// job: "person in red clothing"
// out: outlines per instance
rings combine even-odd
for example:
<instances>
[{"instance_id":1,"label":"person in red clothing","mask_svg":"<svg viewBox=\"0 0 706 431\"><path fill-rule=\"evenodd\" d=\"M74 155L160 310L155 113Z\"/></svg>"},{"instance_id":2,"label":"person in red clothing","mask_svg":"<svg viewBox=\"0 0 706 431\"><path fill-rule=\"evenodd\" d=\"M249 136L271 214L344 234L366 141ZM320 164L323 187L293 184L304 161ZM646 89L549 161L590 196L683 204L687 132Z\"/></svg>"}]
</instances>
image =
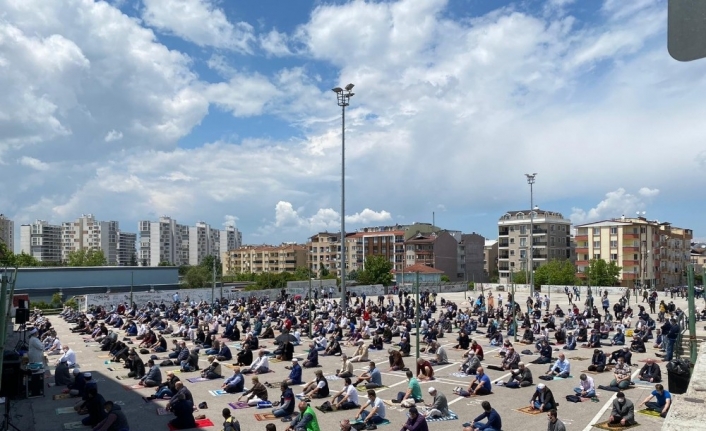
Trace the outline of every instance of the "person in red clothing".
<instances>
[{"instance_id":1,"label":"person in red clothing","mask_svg":"<svg viewBox=\"0 0 706 431\"><path fill-rule=\"evenodd\" d=\"M480 361L482 361L484 357L483 349L481 345L476 342L478 341L472 340L471 345L469 351L470 351L474 352Z\"/></svg>"},{"instance_id":2,"label":"person in red clothing","mask_svg":"<svg viewBox=\"0 0 706 431\"><path fill-rule=\"evenodd\" d=\"M432 366L429 361L425 360L422 358L417 358L417 379L421 381L434 380L434 371Z\"/></svg>"}]
</instances>

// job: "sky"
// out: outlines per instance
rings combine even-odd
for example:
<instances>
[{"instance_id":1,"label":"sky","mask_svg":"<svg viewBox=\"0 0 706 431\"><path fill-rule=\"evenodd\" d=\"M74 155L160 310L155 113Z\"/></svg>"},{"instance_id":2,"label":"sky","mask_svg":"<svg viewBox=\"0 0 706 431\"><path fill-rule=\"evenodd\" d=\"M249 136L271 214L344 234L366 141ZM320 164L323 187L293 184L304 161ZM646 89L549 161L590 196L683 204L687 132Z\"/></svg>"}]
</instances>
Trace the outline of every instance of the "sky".
<instances>
[{"instance_id":1,"label":"sky","mask_svg":"<svg viewBox=\"0 0 706 431\"><path fill-rule=\"evenodd\" d=\"M576 224L645 212L648 218L692 229L697 238L706 238L703 189L706 166L706 60L683 63L670 58L666 46L667 0L542 1L456 0L340 1L122 0L0 0L0 170L0 211L15 221L18 249L20 225L40 219L59 224L91 212L100 220L118 220L123 231L137 232L137 221L169 216L186 225L202 220L216 227L235 223L247 244L302 242L317 232L340 230L341 172L341 110L331 89L353 82L355 95L346 111L346 222L348 232L361 227L433 221L443 228L497 237L497 221L506 211L530 208L530 191L524 173L538 173L533 189L534 205L561 213Z\"/></svg>"}]
</instances>

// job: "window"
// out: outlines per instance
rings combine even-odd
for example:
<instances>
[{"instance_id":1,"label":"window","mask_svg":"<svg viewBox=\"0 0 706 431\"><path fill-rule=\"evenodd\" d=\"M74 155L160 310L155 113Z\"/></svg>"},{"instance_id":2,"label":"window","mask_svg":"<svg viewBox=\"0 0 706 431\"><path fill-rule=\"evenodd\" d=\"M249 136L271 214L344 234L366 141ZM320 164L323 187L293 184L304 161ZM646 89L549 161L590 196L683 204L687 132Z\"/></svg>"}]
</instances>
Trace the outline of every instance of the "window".
<instances>
[{"instance_id":1,"label":"window","mask_svg":"<svg viewBox=\"0 0 706 431\"><path fill-rule=\"evenodd\" d=\"M641 227L640 229L640 233L646 233L646 229L645 227Z\"/></svg>"},{"instance_id":2,"label":"window","mask_svg":"<svg viewBox=\"0 0 706 431\"><path fill-rule=\"evenodd\" d=\"M515 243L515 239L514 238L510 238L510 244L514 244Z\"/></svg>"},{"instance_id":3,"label":"window","mask_svg":"<svg viewBox=\"0 0 706 431\"><path fill-rule=\"evenodd\" d=\"M611 227L610 229L610 233L611 235L615 235L619 232L616 231L618 231L617 227Z\"/></svg>"},{"instance_id":4,"label":"window","mask_svg":"<svg viewBox=\"0 0 706 431\"><path fill-rule=\"evenodd\" d=\"M516 255L515 254L515 250L510 250L510 251L509 255L512 256Z\"/></svg>"},{"instance_id":5,"label":"window","mask_svg":"<svg viewBox=\"0 0 706 431\"><path fill-rule=\"evenodd\" d=\"M601 244L600 241L593 241L593 248L600 248Z\"/></svg>"},{"instance_id":6,"label":"window","mask_svg":"<svg viewBox=\"0 0 706 431\"><path fill-rule=\"evenodd\" d=\"M520 247L526 247L527 243L526 245L527 239L525 238L520 238Z\"/></svg>"},{"instance_id":7,"label":"window","mask_svg":"<svg viewBox=\"0 0 706 431\"><path fill-rule=\"evenodd\" d=\"M553 224L551 225L550 226L550 231L553 231L551 232L555 231L555 225Z\"/></svg>"},{"instance_id":8,"label":"window","mask_svg":"<svg viewBox=\"0 0 706 431\"><path fill-rule=\"evenodd\" d=\"M638 233L638 229L637 227L633 227L632 232L633 230L633 234L637 234Z\"/></svg>"},{"instance_id":9,"label":"window","mask_svg":"<svg viewBox=\"0 0 706 431\"><path fill-rule=\"evenodd\" d=\"M527 250L520 250L520 257L521 259L525 259L527 254L526 251Z\"/></svg>"},{"instance_id":10,"label":"window","mask_svg":"<svg viewBox=\"0 0 706 431\"><path fill-rule=\"evenodd\" d=\"M638 254L634 254L633 256L634 256L633 260L638 260Z\"/></svg>"},{"instance_id":11,"label":"window","mask_svg":"<svg viewBox=\"0 0 706 431\"><path fill-rule=\"evenodd\" d=\"M525 225L521 226L520 227L520 234L523 235L527 233L526 230L527 232L527 226L523 226Z\"/></svg>"},{"instance_id":12,"label":"window","mask_svg":"<svg viewBox=\"0 0 706 431\"><path fill-rule=\"evenodd\" d=\"M618 259L618 254L616 253L612 253L611 256L611 261L617 261Z\"/></svg>"},{"instance_id":13,"label":"window","mask_svg":"<svg viewBox=\"0 0 706 431\"><path fill-rule=\"evenodd\" d=\"M510 262L510 266L513 267L515 266L515 262Z\"/></svg>"},{"instance_id":14,"label":"window","mask_svg":"<svg viewBox=\"0 0 706 431\"><path fill-rule=\"evenodd\" d=\"M555 245L555 238L556 237L552 236L550 238L550 245L553 246Z\"/></svg>"},{"instance_id":15,"label":"window","mask_svg":"<svg viewBox=\"0 0 706 431\"><path fill-rule=\"evenodd\" d=\"M522 213L518 213L517 216L516 216L518 220L523 220L524 218L524 214Z\"/></svg>"},{"instance_id":16,"label":"window","mask_svg":"<svg viewBox=\"0 0 706 431\"><path fill-rule=\"evenodd\" d=\"M593 235L595 236L599 236L600 234L600 228L593 228L592 231L593 231Z\"/></svg>"},{"instance_id":17,"label":"window","mask_svg":"<svg viewBox=\"0 0 706 431\"><path fill-rule=\"evenodd\" d=\"M618 241L616 240L611 240L610 243L610 247L613 248L617 248L618 246Z\"/></svg>"},{"instance_id":18,"label":"window","mask_svg":"<svg viewBox=\"0 0 706 431\"><path fill-rule=\"evenodd\" d=\"M593 258L597 260L601 259L601 255L599 254L594 254Z\"/></svg>"}]
</instances>

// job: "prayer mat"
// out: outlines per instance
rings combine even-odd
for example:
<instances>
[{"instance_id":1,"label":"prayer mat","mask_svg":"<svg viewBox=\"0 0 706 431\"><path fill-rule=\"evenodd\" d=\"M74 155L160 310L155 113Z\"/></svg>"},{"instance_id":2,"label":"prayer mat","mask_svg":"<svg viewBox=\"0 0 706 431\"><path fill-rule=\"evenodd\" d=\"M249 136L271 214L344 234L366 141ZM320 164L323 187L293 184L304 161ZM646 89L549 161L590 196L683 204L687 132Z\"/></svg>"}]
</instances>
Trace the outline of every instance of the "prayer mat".
<instances>
[{"instance_id":1,"label":"prayer mat","mask_svg":"<svg viewBox=\"0 0 706 431\"><path fill-rule=\"evenodd\" d=\"M646 358L644 359L639 359L638 362L643 362L643 363L647 362L648 359L652 359L655 363L661 363L666 362L662 359L658 358Z\"/></svg>"},{"instance_id":2,"label":"prayer mat","mask_svg":"<svg viewBox=\"0 0 706 431\"><path fill-rule=\"evenodd\" d=\"M259 414L255 414L254 416L257 421L267 421L279 419L273 414L271 413L261 413Z\"/></svg>"},{"instance_id":3,"label":"prayer mat","mask_svg":"<svg viewBox=\"0 0 706 431\"><path fill-rule=\"evenodd\" d=\"M238 365L228 364L220 364L227 368L232 369L233 369Z\"/></svg>"},{"instance_id":4,"label":"prayer mat","mask_svg":"<svg viewBox=\"0 0 706 431\"><path fill-rule=\"evenodd\" d=\"M115 369L111 367L106 368L110 371L115 371Z\"/></svg>"},{"instance_id":5,"label":"prayer mat","mask_svg":"<svg viewBox=\"0 0 706 431\"><path fill-rule=\"evenodd\" d=\"M449 410L449 416L431 418L427 418L426 421L427 422L447 421L452 420L458 420L458 416L453 412Z\"/></svg>"},{"instance_id":6,"label":"prayer mat","mask_svg":"<svg viewBox=\"0 0 706 431\"><path fill-rule=\"evenodd\" d=\"M250 407L247 402L237 402L233 403L230 403L228 404L230 408L235 409L245 409Z\"/></svg>"},{"instance_id":7,"label":"prayer mat","mask_svg":"<svg viewBox=\"0 0 706 431\"><path fill-rule=\"evenodd\" d=\"M342 378L335 375L328 375L330 376L325 376L326 380L329 381L342 380Z\"/></svg>"},{"instance_id":8,"label":"prayer mat","mask_svg":"<svg viewBox=\"0 0 706 431\"><path fill-rule=\"evenodd\" d=\"M269 362L272 363L277 363L282 362L282 360L273 358L274 359L269 359Z\"/></svg>"},{"instance_id":9,"label":"prayer mat","mask_svg":"<svg viewBox=\"0 0 706 431\"><path fill-rule=\"evenodd\" d=\"M214 424L210 419L206 418L207 419L200 419L195 421L197 425L193 428L202 428L214 426ZM168 428L172 431L176 431L177 429L178 428L174 428L170 423Z\"/></svg>"},{"instance_id":10,"label":"prayer mat","mask_svg":"<svg viewBox=\"0 0 706 431\"><path fill-rule=\"evenodd\" d=\"M554 376L553 380L563 380L573 378L572 374L567 377L562 377Z\"/></svg>"},{"instance_id":11,"label":"prayer mat","mask_svg":"<svg viewBox=\"0 0 706 431\"><path fill-rule=\"evenodd\" d=\"M390 423L391 422L387 419L383 419L382 423L375 424L378 426L389 425ZM357 421L350 421L351 425L356 423L360 423L363 421L359 421L355 420Z\"/></svg>"},{"instance_id":12,"label":"prayer mat","mask_svg":"<svg viewBox=\"0 0 706 431\"><path fill-rule=\"evenodd\" d=\"M324 414L331 412L335 411L334 410L328 411L330 410L324 410L320 407L322 406L315 406L315 408Z\"/></svg>"},{"instance_id":13,"label":"prayer mat","mask_svg":"<svg viewBox=\"0 0 706 431\"><path fill-rule=\"evenodd\" d=\"M147 387L137 384L133 384L135 385L127 385L123 386L125 390L138 389L148 389Z\"/></svg>"},{"instance_id":14,"label":"prayer mat","mask_svg":"<svg viewBox=\"0 0 706 431\"><path fill-rule=\"evenodd\" d=\"M591 425L594 427L605 430L625 430L631 428L636 427L640 425L639 423L635 423L631 425L623 426L619 425L609 425L607 420L606 422L602 422L595 424Z\"/></svg>"},{"instance_id":15,"label":"prayer mat","mask_svg":"<svg viewBox=\"0 0 706 431\"><path fill-rule=\"evenodd\" d=\"M356 390L360 393L366 394L368 390L364 385L360 386L358 386L357 385ZM386 386L381 386L373 389L377 392L383 389L389 388Z\"/></svg>"},{"instance_id":16,"label":"prayer mat","mask_svg":"<svg viewBox=\"0 0 706 431\"><path fill-rule=\"evenodd\" d=\"M80 429L85 428L85 427L81 421L76 421L74 422L64 423L63 426L64 430L69 430Z\"/></svg>"},{"instance_id":17,"label":"prayer mat","mask_svg":"<svg viewBox=\"0 0 706 431\"><path fill-rule=\"evenodd\" d=\"M588 370L582 370L581 373L591 374L596 375L604 374L605 372L592 371Z\"/></svg>"},{"instance_id":18,"label":"prayer mat","mask_svg":"<svg viewBox=\"0 0 706 431\"><path fill-rule=\"evenodd\" d=\"M168 415L172 413L166 410L166 409L161 407L157 407L156 410L157 414L160 416Z\"/></svg>"},{"instance_id":19,"label":"prayer mat","mask_svg":"<svg viewBox=\"0 0 706 431\"><path fill-rule=\"evenodd\" d=\"M228 393L224 390L218 389L220 390L210 390L209 393L213 396L222 396L227 394Z\"/></svg>"},{"instance_id":20,"label":"prayer mat","mask_svg":"<svg viewBox=\"0 0 706 431\"><path fill-rule=\"evenodd\" d=\"M131 377L127 375L123 375L121 376L117 376L116 378L117 380L121 380L130 379Z\"/></svg>"},{"instance_id":21,"label":"prayer mat","mask_svg":"<svg viewBox=\"0 0 706 431\"><path fill-rule=\"evenodd\" d=\"M210 379L203 377L194 377L196 378L192 378L186 379L186 380L191 383L196 383L209 381L214 380L219 380L217 379Z\"/></svg>"},{"instance_id":22,"label":"prayer mat","mask_svg":"<svg viewBox=\"0 0 706 431\"><path fill-rule=\"evenodd\" d=\"M462 372L455 372L450 374L451 377L466 378L471 377L471 376L466 374Z\"/></svg>"},{"instance_id":23,"label":"prayer mat","mask_svg":"<svg viewBox=\"0 0 706 431\"><path fill-rule=\"evenodd\" d=\"M578 356L574 357L570 357L569 359L573 360L582 361L590 359L588 358Z\"/></svg>"},{"instance_id":24,"label":"prayer mat","mask_svg":"<svg viewBox=\"0 0 706 431\"><path fill-rule=\"evenodd\" d=\"M98 355L97 358L102 359L110 359L111 356L109 355Z\"/></svg>"},{"instance_id":25,"label":"prayer mat","mask_svg":"<svg viewBox=\"0 0 706 431\"><path fill-rule=\"evenodd\" d=\"M61 408L57 408L56 410L56 414L58 415L63 414L76 413L76 410L72 407L63 407Z\"/></svg>"},{"instance_id":26,"label":"prayer mat","mask_svg":"<svg viewBox=\"0 0 706 431\"><path fill-rule=\"evenodd\" d=\"M648 409L644 409L642 410L638 410L637 413L644 414L644 415L656 417L661 418L661 413L653 410Z\"/></svg>"},{"instance_id":27,"label":"prayer mat","mask_svg":"<svg viewBox=\"0 0 706 431\"><path fill-rule=\"evenodd\" d=\"M67 393L63 393L61 394L57 394L53 396L53 400L61 400L71 398L71 395Z\"/></svg>"},{"instance_id":28,"label":"prayer mat","mask_svg":"<svg viewBox=\"0 0 706 431\"><path fill-rule=\"evenodd\" d=\"M541 410L537 409L533 409L528 406L523 407L518 409L515 409L515 411L530 415L537 415L543 413Z\"/></svg>"}]
</instances>

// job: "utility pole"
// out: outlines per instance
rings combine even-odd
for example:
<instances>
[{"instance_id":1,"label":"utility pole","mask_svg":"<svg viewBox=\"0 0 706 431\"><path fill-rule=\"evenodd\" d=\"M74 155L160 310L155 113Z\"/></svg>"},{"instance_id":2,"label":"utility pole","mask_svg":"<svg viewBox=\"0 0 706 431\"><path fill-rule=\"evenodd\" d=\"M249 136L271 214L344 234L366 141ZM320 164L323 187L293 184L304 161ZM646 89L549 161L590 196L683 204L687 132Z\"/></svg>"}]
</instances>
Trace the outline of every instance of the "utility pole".
<instances>
[{"instance_id":1,"label":"utility pole","mask_svg":"<svg viewBox=\"0 0 706 431\"><path fill-rule=\"evenodd\" d=\"M696 313L695 304L695 290L694 269L693 264L688 264L688 292L689 332L690 358L692 366L696 363L698 351L697 350L697 346L695 322Z\"/></svg>"},{"instance_id":2,"label":"utility pole","mask_svg":"<svg viewBox=\"0 0 706 431\"><path fill-rule=\"evenodd\" d=\"M416 359L419 359L420 355L420 316L419 293L419 272L416 272L415 290L416 302L415 324L416 330Z\"/></svg>"},{"instance_id":3,"label":"utility pole","mask_svg":"<svg viewBox=\"0 0 706 431\"><path fill-rule=\"evenodd\" d=\"M130 297L130 309L131 309L134 302L133 299L134 281L134 271L131 271L131 278Z\"/></svg>"},{"instance_id":4,"label":"utility pole","mask_svg":"<svg viewBox=\"0 0 706 431\"><path fill-rule=\"evenodd\" d=\"M529 272L530 270L529 278L531 293L534 294L534 280L533 255L534 249L533 245L534 233L533 231L534 227L534 216L533 193L533 186L537 172L532 174L525 174L527 178L527 181L530 186L530 198L531 203L530 208L530 216L529 257Z\"/></svg>"},{"instance_id":5,"label":"utility pole","mask_svg":"<svg viewBox=\"0 0 706 431\"><path fill-rule=\"evenodd\" d=\"M215 302L215 292L216 272L216 260L214 255L213 258L213 272L212 291L212 306Z\"/></svg>"},{"instance_id":6,"label":"utility pole","mask_svg":"<svg viewBox=\"0 0 706 431\"><path fill-rule=\"evenodd\" d=\"M311 288L312 290L312 282L311 271L309 271L309 280L308 301L308 314L307 312L309 325L308 326L308 335L311 339L312 335L312 320L313 320L311 303L312 293Z\"/></svg>"}]
</instances>

